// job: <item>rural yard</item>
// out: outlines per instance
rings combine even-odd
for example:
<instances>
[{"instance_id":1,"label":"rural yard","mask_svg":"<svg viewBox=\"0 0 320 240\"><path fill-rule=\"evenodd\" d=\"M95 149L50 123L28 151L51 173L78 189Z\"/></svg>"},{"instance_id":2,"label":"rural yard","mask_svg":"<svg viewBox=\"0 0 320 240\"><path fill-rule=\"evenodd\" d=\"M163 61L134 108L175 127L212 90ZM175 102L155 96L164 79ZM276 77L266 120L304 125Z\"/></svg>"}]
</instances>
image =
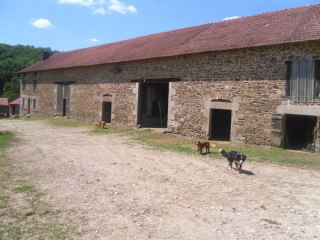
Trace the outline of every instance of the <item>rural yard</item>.
<instances>
[{"instance_id":1,"label":"rural yard","mask_svg":"<svg viewBox=\"0 0 320 240\"><path fill-rule=\"evenodd\" d=\"M70 128L53 126L41 121L0 120L0 131L13 131L18 140L7 149L5 155L10 158L14 167L11 175L12 181L0 186L0 195L7 195L10 187L16 181L28 182L37 189L46 193L41 198L48 208L42 213L25 213L26 217L36 217L38 222L45 222L50 218L55 217L60 225L68 227L68 239L138 239L199 240L228 239L320 239L320 177L319 170L305 169L269 164L251 162L249 158L244 165L242 175L227 168L227 161L217 154L217 159L212 157L174 153L169 151L159 150L134 142L129 137L116 135L92 134L93 127ZM26 211L22 202L23 194L17 194L9 203L8 211ZM8 213L0 209L0 223L13 225L18 223L9 218ZM30 233L28 239L39 239ZM214 147L211 151L218 152Z\"/></svg>"}]
</instances>

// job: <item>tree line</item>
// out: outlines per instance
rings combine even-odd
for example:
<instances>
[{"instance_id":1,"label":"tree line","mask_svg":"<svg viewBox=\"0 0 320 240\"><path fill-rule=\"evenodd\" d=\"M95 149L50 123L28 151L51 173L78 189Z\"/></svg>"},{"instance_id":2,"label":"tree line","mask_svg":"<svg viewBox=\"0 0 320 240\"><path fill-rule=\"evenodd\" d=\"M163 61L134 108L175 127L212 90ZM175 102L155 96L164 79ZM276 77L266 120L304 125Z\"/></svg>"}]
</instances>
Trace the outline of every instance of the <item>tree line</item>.
<instances>
[{"instance_id":1,"label":"tree line","mask_svg":"<svg viewBox=\"0 0 320 240\"><path fill-rule=\"evenodd\" d=\"M8 98L10 101L15 99L19 97L20 93L20 84L19 79L20 77L18 73L21 70L41 60L41 56L43 51L47 51L51 55L58 52L52 50L49 48L36 48L33 46L16 45L14 46L0 43L0 96Z\"/></svg>"}]
</instances>

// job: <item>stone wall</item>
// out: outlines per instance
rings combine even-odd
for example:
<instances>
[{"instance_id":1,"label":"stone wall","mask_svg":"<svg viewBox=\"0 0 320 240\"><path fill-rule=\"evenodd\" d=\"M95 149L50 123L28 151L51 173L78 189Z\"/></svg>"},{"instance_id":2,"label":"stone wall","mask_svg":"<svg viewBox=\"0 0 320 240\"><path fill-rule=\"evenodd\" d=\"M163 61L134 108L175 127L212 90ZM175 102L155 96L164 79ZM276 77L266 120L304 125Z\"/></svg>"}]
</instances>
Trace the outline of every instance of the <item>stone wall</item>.
<instances>
[{"instance_id":1,"label":"stone wall","mask_svg":"<svg viewBox=\"0 0 320 240\"><path fill-rule=\"evenodd\" d=\"M240 142L256 144L270 144L271 114L277 111L277 106L290 103L284 99L285 91L286 67L285 61L296 59L320 58L320 41L305 43L271 46L206 53L193 54L181 56L127 62L104 65L45 71L36 73L27 73L23 78L27 80L26 88L22 93L23 98L37 98L37 108L30 114L49 115L55 114L56 88L53 82L74 82L71 86L70 117L84 120L93 121L101 117L101 101L103 95L107 94L112 96L112 123L133 126L137 124L138 83L131 82L131 80L144 79L181 78L181 82L170 82L169 101L168 127L173 128L175 132L185 135L204 138L208 136L210 105L214 101L230 101L234 106L232 119L231 140ZM37 88L33 92L33 80L37 80ZM113 72L114 67L122 68L120 72ZM25 114L24 108L21 114Z\"/></svg>"},{"instance_id":2,"label":"stone wall","mask_svg":"<svg viewBox=\"0 0 320 240\"><path fill-rule=\"evenodd\" d=\"M271 115L282 101L280 97L284 92L284 80L275 80L271 81L265 80L259 80L257 81L235 81L197 82L191 82L175 83L173 87L176 93L173 100L175 104L174 110L176 113L174 118L176 122L171 124L175 126L177 131L184 135L189 135L202 138L208 137L210 106L210 102L215 101L229 101L236 105L233 109L231 135L233 141L258 144L269 144L271 128Z\"/></svg>"}]
</instances>

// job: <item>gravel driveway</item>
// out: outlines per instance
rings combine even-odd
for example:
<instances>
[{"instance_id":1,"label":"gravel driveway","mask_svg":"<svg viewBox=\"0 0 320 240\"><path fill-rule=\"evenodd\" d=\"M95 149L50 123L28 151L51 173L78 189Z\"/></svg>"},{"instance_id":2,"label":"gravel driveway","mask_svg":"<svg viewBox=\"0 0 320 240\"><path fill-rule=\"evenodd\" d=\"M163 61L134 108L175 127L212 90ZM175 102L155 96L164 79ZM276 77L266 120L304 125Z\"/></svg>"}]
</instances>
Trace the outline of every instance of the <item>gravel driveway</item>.
<instances>
[{"instance_id":1,"label":"gravel driveway","mask_svg":"<svg viewBox=\"0 0 320 240\"><path fill-rule=\"evenodd\" d=\"M15 146L10 148L7 153L16 165L15 172L40 189L48 193L44 199L53 211L59 214L59 219L73 230L71 236L75 239L183 239L210 240L217 239L320 239L320 175L318 171L300 169L268 164L251 163L249 158L243 167L244 173L240 174L227 168L227 161L214 159L204 156L194 156L156 150L134 143L127 138L114 135L93 135L88 127L74 128L55 127L40 121L0 120L0 130L12 130L21 140Z\"/></svg>"}]
</instances>

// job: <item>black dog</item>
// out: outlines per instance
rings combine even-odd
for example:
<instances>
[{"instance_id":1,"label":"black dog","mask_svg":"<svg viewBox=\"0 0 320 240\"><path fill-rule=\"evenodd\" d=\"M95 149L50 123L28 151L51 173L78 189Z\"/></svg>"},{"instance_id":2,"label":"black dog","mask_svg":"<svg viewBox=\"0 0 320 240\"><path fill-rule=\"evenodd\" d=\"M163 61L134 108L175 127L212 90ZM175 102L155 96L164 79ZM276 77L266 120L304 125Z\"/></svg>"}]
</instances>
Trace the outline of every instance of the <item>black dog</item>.
<instances>
[{"instance_id":1,"label":"black dog","mask_svg":"<svg viewBox=\"0 0 320 240\"><path fill-rule=\"evenodd\" d=\"M246 157L245 155L235 151L226 152L225 150L221 149L218 151L225 157L226 157L229 162L228 166L232 169L233 169L232 166L233 162L234 162L239 173L241 173L242 164L243 164L246 159Z\"/></svg>"}]
</instances>

